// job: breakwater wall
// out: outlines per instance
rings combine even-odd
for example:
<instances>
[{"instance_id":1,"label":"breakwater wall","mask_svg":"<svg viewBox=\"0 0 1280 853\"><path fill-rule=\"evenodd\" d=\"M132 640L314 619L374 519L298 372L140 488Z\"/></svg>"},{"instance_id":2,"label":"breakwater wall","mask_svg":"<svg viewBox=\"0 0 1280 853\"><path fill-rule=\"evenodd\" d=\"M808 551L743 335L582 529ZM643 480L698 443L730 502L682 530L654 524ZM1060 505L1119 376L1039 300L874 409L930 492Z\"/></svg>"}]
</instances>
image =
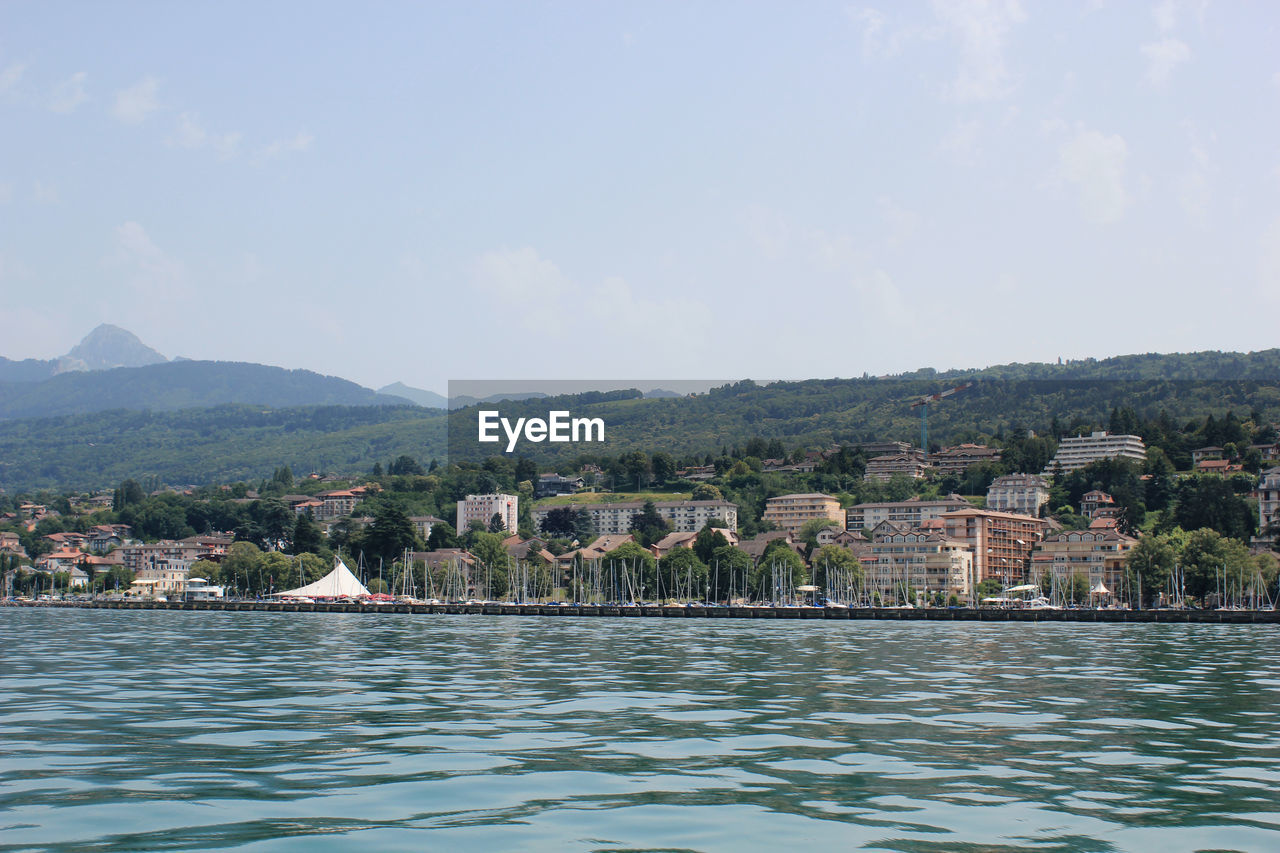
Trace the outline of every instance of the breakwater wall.
<instances>
[{"instance_id":1,"label":"breakwater wall","mask_svg":"<svg viewBox=\"0 0 1280 853\"><path fill-rule=\"evenodd\" d=\"M986 608L931 608L755 607L739 606L693 607L658 605L629 606L586 604L551 605L544 604L390 603L235 601L184 602L128 601L84 601L18 602L16 606L33 607L125 610L212 611L222 612L455 614L460 615L706 619L931 621L1128 623L1280 624L1280 610L1102 610L1080 609L1046 610Z\"/></svg>"}]
</instances>

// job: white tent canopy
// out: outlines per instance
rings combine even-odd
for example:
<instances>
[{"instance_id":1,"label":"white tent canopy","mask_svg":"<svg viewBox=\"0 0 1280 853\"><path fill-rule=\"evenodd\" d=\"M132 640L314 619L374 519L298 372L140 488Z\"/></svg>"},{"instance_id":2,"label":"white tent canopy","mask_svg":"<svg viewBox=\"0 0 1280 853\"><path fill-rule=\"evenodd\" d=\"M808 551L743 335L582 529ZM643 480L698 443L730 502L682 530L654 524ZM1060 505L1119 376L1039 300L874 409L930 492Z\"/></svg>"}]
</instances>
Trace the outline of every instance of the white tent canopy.
<instances>
[{"instance_id":1,"label":"white tent canopy","mask_svg":"<svg viewBox=\"0 0 1280 853\"><path fill-rule=\"evenodd\" d=\"M369 591L339 558L335 558L335 568L323 578L300 588L274 593L275 596L319 597L329 598L369 596Z\"/></svg>"}]
</instances>

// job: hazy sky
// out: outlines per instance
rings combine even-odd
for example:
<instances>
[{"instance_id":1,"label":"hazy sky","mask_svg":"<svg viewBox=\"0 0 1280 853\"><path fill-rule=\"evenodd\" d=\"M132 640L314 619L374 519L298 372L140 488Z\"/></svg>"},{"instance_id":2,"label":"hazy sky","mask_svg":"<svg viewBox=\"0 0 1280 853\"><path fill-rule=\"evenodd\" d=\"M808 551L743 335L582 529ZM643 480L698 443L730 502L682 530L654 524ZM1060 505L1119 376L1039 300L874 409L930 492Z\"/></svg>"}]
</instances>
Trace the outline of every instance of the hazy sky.
<instances>
[{"instance_id":1,"label":"hazy sky","mask_svg":"<svg viewBox=\"0 0 1280 853\"><path fill-rule=\"evenodd\" d=\"M0 12L0 356L48 358L63 353L100 321L125 326L165 354L311 368L376 387L397 380L443 392L448 378L823 377L1150 351L1269 348L1280 344L1280 7L1273 2L923 3L572 2L552 3L81 3L3 0Z\"/></svg>"}]
</instances>

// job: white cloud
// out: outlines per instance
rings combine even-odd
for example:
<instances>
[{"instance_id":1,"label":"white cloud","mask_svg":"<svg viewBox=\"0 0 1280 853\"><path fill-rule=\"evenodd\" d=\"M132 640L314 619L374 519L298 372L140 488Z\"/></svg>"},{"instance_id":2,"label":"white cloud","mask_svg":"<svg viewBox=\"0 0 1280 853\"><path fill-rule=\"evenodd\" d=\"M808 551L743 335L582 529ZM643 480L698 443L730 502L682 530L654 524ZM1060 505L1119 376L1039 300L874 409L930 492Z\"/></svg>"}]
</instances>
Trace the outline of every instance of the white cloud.
<instances>
[{"instance_id":1,"label":"white cloud","mask_svg":"<svg viewBox=\"0 0 1280 853\"><path fill-rule=\"evenodd\" d=\"M1119 135L1108 136L1096 131L1079 128L1074 137L1059 147L1058 178L1073 185L1077 192L1080 209L1088 220L1101 224L1113 223L1121 219L1130 200L1125 184L1125 174L1128 152L1126 141Z\"/></svg>"},{"instance_id":2,"label":"white cloud","mask_svg":"<svg viewBox=\"0 0 1280 853\"><path fill-rule=\"evenodd\" d=\"M903 45L913 34L900 28L889 28L889 18L878 9L867 7L852 8L846 9L846 14L852 23L861 30L861 51L864 59L884 59L899 55Z\"/></svg>"},{"instance_id":3,"label":"white cloud","mask_svg":"<svg viewBox=\"0 0 1280 853\"><path fill-rule=\"evenodd\" d=\"M302 129L293 138L275 140L259 150L255 158L259 162L277 158L288 154L308 151L314 141L314 136Z\"/></svg>"},{"instance_id":4,"label":"white cloud","mask_svg":"<svg viewBox=\"0 0 1280 853\"><path fill-rule=\"evenodd\" d=\"M1172 30L1176 27L1178 18L1178 12L1177 3L1172 0L1165 0L1154 7L1152 11L1158 29L1162 32L1168 32Z\"/></svg>"},{"instance_id":5,"label":"white cloud","mask_svg":"<svg viewBox=\"0 0 1280 853\"><path fill-rule=\"evenodd\" d=\"M1170 37L1157 42L1145 44L1139 49L1147 62L1146 79L1153 85L1162 86L1168 82L1177 66L1189 60L1191 56L1190 48L1183 42L1175 38Z\"/></svg>"},{"instance_id":6,"label":"white cloud","mask_svg":"<svg viewBox=\"0 0 1280 853\"><path fill-rule=\"evenodd\" d=\"M169 305L178 297L187 295L190 291L187 275L182 264L168 255L155 243L142 225L135 221L129 221L115 228L115 250L108 263L125 271L129 285L144 306L151 308L162 304ZM161 308L161 313L167 312L169 308Z\"/></svg>"},{"instance_id":7,"label":"white cloud","mask_svg":"<svg viewBox=\"0 0 1280 853\"><path fill-rule=\"evenodd\" d=\"M955 101L966 102L994 100L1008 96L1014 90L1014 82L1006 66L1005 47L1012 28L1027 18L1019 0L934 0L933 7L936 15L960 44L960 62L956 78L947 92Z\"/></svg>"},{"instance_id":8,"label":"white cloud","mask_svg":"<svg viewBox=\"0 0 1280 853\"><path fill-rule=\"evenodd\" d=\"M219 158L226 159L235 155L243 135L238 132L231 132L223 134L210 134L204 127L198 115L191 112L184 112L179 116L175 135L169 139L170 144L189 149L196 150L208 147L215 151Z\"/></svg>"},{"instance_id":9,"label":"white cloud","mask_svg":"<svg viewBox=\"0 0 1280 853\"><path fill-rule=\"evenodd\" d=\"M116 92L112 113L118 120L133 124L140 123L159 107L157 99L159 81L152 77L145 77L130 87Z\"/></svg>"},{"instance_id":10,"label":"white cloud","mask_svg":"<svg viewBox=\"0 0 1280 853\"><path fill-rule=\"evenodd\" d=\"M16 86L26 69L26 65L22 63L13 63L0 72L0 93L8 92Z\"/></svg>"},{"instance_id":11,"label":"white cloud","mask_svg":"<svg viewBox=\"0 0 1280 853\"><path fill-rule=\"evenodd\" d=\"M82 71L75 74L55 87L48 105L51 111L64 114L70 113L83 103L89 99L85 89L85 82L87 78L87 72Z\"/></svg>"}]
</instances>

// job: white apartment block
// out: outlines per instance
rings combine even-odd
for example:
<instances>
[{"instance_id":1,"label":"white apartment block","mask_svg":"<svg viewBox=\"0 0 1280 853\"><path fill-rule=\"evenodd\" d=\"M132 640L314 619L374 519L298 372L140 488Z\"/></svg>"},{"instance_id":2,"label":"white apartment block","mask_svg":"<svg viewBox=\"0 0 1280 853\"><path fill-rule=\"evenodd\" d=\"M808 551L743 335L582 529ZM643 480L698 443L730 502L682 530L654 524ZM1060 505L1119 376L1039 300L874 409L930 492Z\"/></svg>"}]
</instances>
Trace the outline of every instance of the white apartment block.
<instances>
[{"instance_id":1,"label":"white apartment block","mask_svg":"<svg viewBox=\"0 0 1280 853\"><path fill-rule=\"evenodd\" d=\"M699 532L710 521L720 521L730 530L736 530L738 521L738 507L731 502L722 500L703 500L699 501L665 501L653 502L656 512L672 524L672 532ZM634 517L643 511L644 503L637 501L582 504L573 505L577 511L586 513L590 516L595 533L600 536L625 534L631 530ZM535 528L540 531L547 514L564 505L552 505L533 508L532 515Z\"/></svg>"},{"instance_id":2,"label":"white apartment block","mask_svg":"<svg viewBox=\"0 0 1280 853\"><path fill-rule=\"evenodd\" d=\"M1142 462L1146 461L1146 449L1141 437L1134 435L1112 435L1104 431L1094 431L1091 435L1065 438L1060 441L1056 455L1042 472L1042 476L1050 476L1057 470L1071 472L1099 460L1110 458L1121 458Z\"/></svg>"},{"instance_id":3,"label":"white apartment block","mask_svg":"<svg viewBox=\"0 0 1280 853\"><path fill-rule=\"evenodd\" d=\"M855 531L874 528L882 522L887 521L916 528L924 521L941 518L944 513L967 508L972 505L957 495L952 495L945 499L935 500L923 500L915 498L906 501L892 502L878 502L858 504L848 509L846 526L848 530Z\"/></svg>"},{"instance_id":4,"label":"white apartment block","mask_svg":"<svg viewBox=\"0 0 1280 853\"><path fill-rule=\"evenodd\" d=\"M500 515L505 529L514 533L518 527L518 496L497 493L481 495L467 495L466 499L457 502L457 531L461 533L466 531L471 522L476 521L481 522L487 530L494 515Z\"/></svg>"},{"instance_id":5,"label":"white apartment block","mask_svg":"<svg viewBox=\"0 0 1280 853\"><path fill-rule=\"evenodd\" d=\"M1050 501L1050 487L1048 482L1043 476L1032 474L1011 474L998 477L989 486L986 503L988 509L1002 512L1033 516L1038 516L1041 507Z\"/></svg>"}]
</instances>

